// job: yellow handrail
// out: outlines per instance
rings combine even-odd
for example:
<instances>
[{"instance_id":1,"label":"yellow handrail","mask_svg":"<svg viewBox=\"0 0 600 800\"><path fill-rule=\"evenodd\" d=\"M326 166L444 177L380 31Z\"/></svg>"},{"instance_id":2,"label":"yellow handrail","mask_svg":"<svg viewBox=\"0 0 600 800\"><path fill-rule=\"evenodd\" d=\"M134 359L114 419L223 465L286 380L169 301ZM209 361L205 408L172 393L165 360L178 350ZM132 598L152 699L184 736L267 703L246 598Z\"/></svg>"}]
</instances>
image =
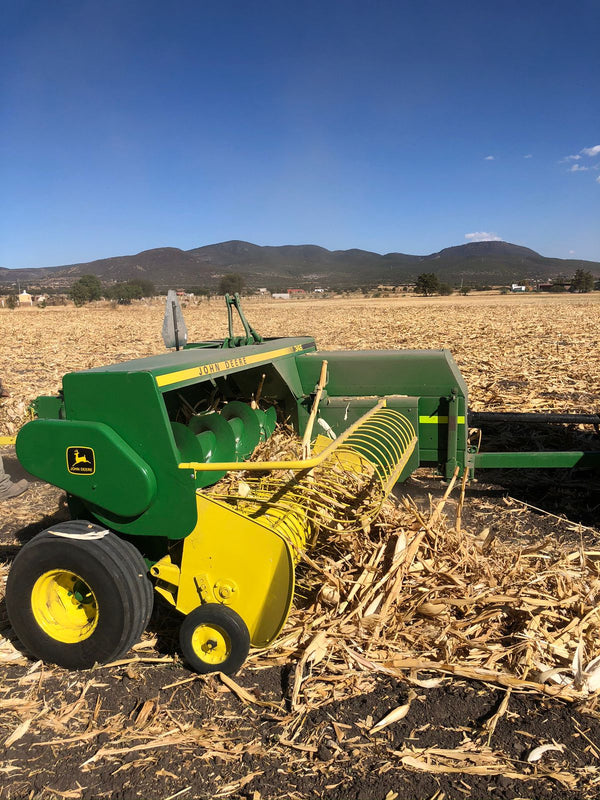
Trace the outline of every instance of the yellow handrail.
<instances>
[{"instance_id":1,"label":"yellow handrail","mask_svg":"<svg viewBox=\"0 0 600 800\"><path fill-rule=\"evenodd\" d=\"M232 462L186 462L177 464L179 469L190 469L196 471L253 471L286 470L299 471L311 469L319 465L334 451L358 428L375 413L386 406L386 398L382 398L378 403L348 428L327 447L317 455L307 459L285 461L261 462L240 461Z\"/></svg>"}]
</instances>

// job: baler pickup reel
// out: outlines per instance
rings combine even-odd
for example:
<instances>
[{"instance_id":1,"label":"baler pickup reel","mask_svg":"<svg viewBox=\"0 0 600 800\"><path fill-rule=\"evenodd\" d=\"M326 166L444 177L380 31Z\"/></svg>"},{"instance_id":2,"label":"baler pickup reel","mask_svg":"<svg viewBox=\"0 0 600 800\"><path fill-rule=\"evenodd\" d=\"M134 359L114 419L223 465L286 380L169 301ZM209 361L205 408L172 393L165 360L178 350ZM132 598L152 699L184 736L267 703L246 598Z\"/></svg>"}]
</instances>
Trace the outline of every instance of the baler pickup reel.
<instances>
[{"instance_id":1,"label":"baler pickup reel","mask_svg":"<svg viewBox=\"0 0 600 800\"><path fill-rule=\"evenodd\" d=\"M156 590L184 614L190 614L200 603L221 603L239 614L248 628L250 645L263 648L275 640L286 620L294 596L294 567L321 531L355 530L372 522L403 471L417 443L416 433L411 423L400 413L387 407L383 398L334 441L318 436L313 457L298 460L226 462L181 462L178 468L198 472L244 472L244 480L236 487L229 486L208 494L197 489L199 525L184 541L180 564L175 566L169 554L152 566L151 573L157 579Z\"/></svg>"}]
</instances>

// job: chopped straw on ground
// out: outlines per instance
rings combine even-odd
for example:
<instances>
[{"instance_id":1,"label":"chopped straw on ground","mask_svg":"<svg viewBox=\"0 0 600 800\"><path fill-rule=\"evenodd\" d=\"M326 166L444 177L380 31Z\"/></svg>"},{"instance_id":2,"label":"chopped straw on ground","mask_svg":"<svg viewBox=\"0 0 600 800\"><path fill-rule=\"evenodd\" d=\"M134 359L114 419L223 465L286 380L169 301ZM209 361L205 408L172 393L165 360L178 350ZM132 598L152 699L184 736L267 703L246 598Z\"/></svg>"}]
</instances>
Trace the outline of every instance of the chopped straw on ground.
<instances>
[{"instance_id":1,"label":"chopped straw on ground","mask_svg":"<svg viewBox=\"0 0 600 800\"><path fill-rule=\"evenodd\" d=\"M329 682L337 675L342 679L340 685L360 687L360 673L378 671L412 680L419 671L456 675L508 687L524 689L571 701L583 700L600 687L600 610L597 599L600 588L600 552L578 548L569 552L546 541L532 546L517 547L497 540L488 528L473 536L444 513L450 490L427 515L407 497L387 499L379 514L366 521L364 497L360 509L361 527L340 525L320 532L314 550L302 554L298 577L298 600L287 627L275 648L265 651L259 658L299 658L306 675L297 672L293 706L330 702ZM298 457L299 442L292 434L276 433L257 454L263 461ZM249 500L248 478L243 474L238 478L230 474L220 491L230 495L240 488L245 503ZM349 471L349 481L358 477Z\"/></svg>"}]
</instances>

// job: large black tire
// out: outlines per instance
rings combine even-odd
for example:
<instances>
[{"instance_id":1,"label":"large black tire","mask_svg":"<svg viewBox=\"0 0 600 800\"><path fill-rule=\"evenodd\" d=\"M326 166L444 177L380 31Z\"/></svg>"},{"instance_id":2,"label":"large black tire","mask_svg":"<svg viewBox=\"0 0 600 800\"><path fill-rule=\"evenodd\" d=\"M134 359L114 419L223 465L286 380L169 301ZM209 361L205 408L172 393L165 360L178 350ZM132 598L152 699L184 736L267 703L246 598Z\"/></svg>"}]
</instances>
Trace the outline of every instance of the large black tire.
<instances>
[{"instance_id":1,"label":"large black tire","mask_svg":"<svg viewBox=\"0 0 600 800\"><path fill-rule=\"evenodd\" d=\"M207 603L196 608L185 617L180 629L180 645L185 659L196 672L203 674L218 671L230 675L235 673L244 662L249 652L250 640L248 628L239 614L227 606L216 603Z\"/></svg>"},{"instance_id":2,"label":"large black tire","mask_svg":"<svg viewBox=\"0 0 600 800\"><path fill-rule=\"evenodd\" d=\"M140 584L142 591L142 606L144 611L141 631L137 637L132 641L130 647L137 642L147 627L153 611L155 593L153 584L148 575L148 568L144 559L141 555L139 550L130 542L120 539L119 541L129 549L132 566L135 571L140 575L144 576L146 580L141 580Z\"/></svg>"},{"instance_id":3,"label":"large black tire","mask_svg":"<svg viewBox=\"0 0 600 800\"><path fill-rule=\"evenodd\" d=\"M21 549L11 567L6 588L6 603L9 620L18 638L31 654L46 662L73 669L84 669L120 658L140 638L152 611L152 586L147 576L146 564L136 548L100 526L80 520L58 524L39 534Z\"/></svg>"}]
</instances>

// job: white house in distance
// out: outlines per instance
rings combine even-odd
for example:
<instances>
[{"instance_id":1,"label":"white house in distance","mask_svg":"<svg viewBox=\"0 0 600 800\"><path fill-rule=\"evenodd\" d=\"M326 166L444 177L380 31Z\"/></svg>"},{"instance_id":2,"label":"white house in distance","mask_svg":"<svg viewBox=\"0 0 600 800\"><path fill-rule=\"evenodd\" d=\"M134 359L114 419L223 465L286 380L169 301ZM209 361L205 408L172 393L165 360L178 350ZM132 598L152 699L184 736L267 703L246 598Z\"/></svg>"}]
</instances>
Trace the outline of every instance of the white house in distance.
<instances>
[{"instance_id":1,"label":"white house in distance","mask_svg":"<svg viewBox=\"0 0 600 800\"><path fill-rule=\"evenodd\" d=\"M523 285L521 285L513 283L512 285L511 283L511 291L514 292L525 292L527 288Z\"/></svg>"},{"instance_id":2,"label":"white house in distance","mask_svg":"<svg viewBox=\"0 0 600 800\"><path fill-rule=\"evenodd\" d=\"M33 303L32 295L25 290L24 290L18 294L19 306L24 306L29 305L30 307Z\"/></svg>"}]
</instances>

